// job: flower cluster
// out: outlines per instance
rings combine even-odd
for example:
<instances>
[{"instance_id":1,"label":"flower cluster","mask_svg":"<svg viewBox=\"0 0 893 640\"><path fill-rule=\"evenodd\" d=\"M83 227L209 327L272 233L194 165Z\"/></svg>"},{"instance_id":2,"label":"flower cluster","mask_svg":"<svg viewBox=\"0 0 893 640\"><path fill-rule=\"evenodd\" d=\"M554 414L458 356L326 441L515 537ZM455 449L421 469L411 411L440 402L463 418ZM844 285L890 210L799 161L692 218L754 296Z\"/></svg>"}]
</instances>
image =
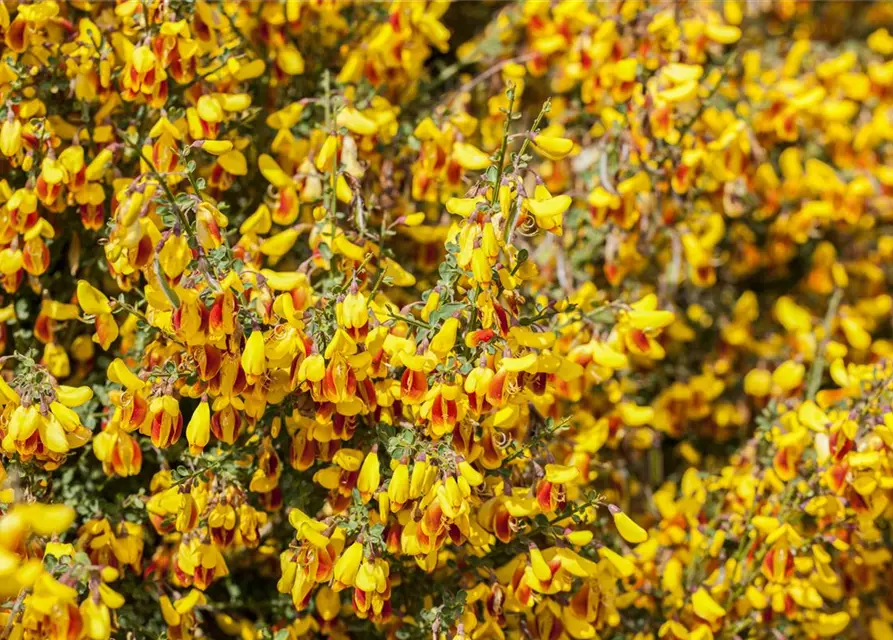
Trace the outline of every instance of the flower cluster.
<instances>
[{"instance_id":1,"label":"flower cluster","mask_svg":"<svg viewBox=\"0 0 893 640\"><path fill-rule=\"evenodd\" d=\"M0 457L0 640L237 637L257 640L368 637L688 640L845 637L893 640L893 597L885 586L893 566L893 343L890 334L893 233L893 44L891 8L869 4L535 0L515 4L415 2L121 0L117 2L0 2Z\"/></svg>"}]
</instances>

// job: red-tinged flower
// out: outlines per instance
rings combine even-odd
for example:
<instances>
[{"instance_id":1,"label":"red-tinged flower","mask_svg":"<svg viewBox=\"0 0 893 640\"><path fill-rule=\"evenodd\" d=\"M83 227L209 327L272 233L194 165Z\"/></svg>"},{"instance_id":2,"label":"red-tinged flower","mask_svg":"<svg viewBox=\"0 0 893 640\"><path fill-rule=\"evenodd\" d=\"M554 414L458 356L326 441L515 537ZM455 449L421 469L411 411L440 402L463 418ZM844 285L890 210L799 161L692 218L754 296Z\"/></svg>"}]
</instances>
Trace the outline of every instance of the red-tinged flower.
<instances>
[{"instance_id":1,"label":"red-tinged flower","mask_svg":"<svg viewBox=\"0 0 893 640\"><path fill-rule=\"evenodd\" d=\"M384 535L384 536L388 553L398 557L401 553L401 546L400 541L403 530L403 526L396 522L389 525Z\"/></svg>"},{"instance_id":2,"label":"red-tinged flower","mask_svg":"<svg viewBox=\"0 0 893 640\"><path fill-rule=\"evenodd\" d=\"M449 385L437 385L432 392L437 394L423 405L422 414L430 420L432 431L436 436L441 436L453 431L457 423L461 421L465 412L464 407L460 403L463 394L460 387Z\"/></svg>"},{"instance_id":3,"label":"red-tinged flower","mask_svg":"<svg viewBox=\"0 0 893 640\"><path fill-rule=\"evenodd\" d=\"M504 441L506 435L491 428L485 428L481 434L479 442L483 450L480 460L483 466L488 469L498 469L501 465L502 461L505 456L502 446L499 443Z\"/></svg>"},{"instance_id":4,"label":"red-tinged flower","mask_svg":"<svg viewBox=\"0 0 893 640\"><path fill-rule=\"evenodd\" d=\"M519 562L513 574L509 585L510 591L522 606L527 607L531 605L533 601L534 593L526 574L526 563Z\"/></svg>"},{"instance_id":5,"label":"red-tinged flower","mask_svg":"<svg viewBox=\"0 0 893 640\"><path fill-rule=\"evenodd\" d=\"M289 186L280 189L274 205L271 211L272 220L278 225L287 226L293 224L297 218L300 202L294 187Z\"/></svg>"},{"instance_id":6,"label":"red-tinged flower","mask_svg":"<svg viewBox=\"0 0 893 640\"><path fill-rule=\"evenodd\" d=\"M496 333L491 329L480 329L469 333L466 337L465 341L467 346L471 348L476 348L481 344L490 342L495 337Z\"/></svg>"},{"instance_id":7,"label":"red-tinged flower","mask_svg":"<svg viewBox=\"0 0 893 640\"><path fill-rule=\"evenodd\" d=\"M211 336L216 337L221 337L230 335L234 332L236 316L238 309L237 300L231 291L227 291L217 296L216 296L210 308L209 313L208 329Z\"/></svg>"},{"instance_id":8,"label":"red-tinged flower","mask_svg":"<svg viewBox=\"0 0 893 640\"><path fill-rule=\"evenodd\" d=\"M181 533L187 533L193 530L198 524L200 515L196 501L192 495L186 488L181 486L179 496L179 509L176 514L175 523L175 529Z\"/></svg>"},{"instance_id":9,"label":"red-tinged flower","mask_svg":"<svg viewBox=\"0 0 893 640\"><path fill-rule=\"evenodd\" d=\"M844 459L849 452L853 450L855 444L853 440L847 437L843 429L837 429L830 434L829 443L831 453L834 460L839 462Z\"/></svg>"},{"instance_id":10,"label":"red-tinged flower","mask_svg":"<svg viewBox=\"0 0 893 640\"><path fill-rule=\"evenodd\" d=\"M341 442L338 440L331 440L327 442L316 442L317 452L317 457L320 461L327 462L331 462L334 456L341 448Z\"/></svg>"},{"instance_id":11,"label":"red-tinged flower","mask_svg":"<svg viewBox=\"0 0 893 640\"><path fill-rule=\"evenodd\" d=\"M271 490L264 493L258 494L258 500L260 504L265 511L272 512L280 510L283 505L283 497L281 488L277 486Z\"/></svg>"},{"instance_id":12,"label":"red-tinged flower","mask_svg":"<svg viewBox=\"0 0 893 640\"><path fill-rule=\"evenodd\" d=\"M6 203L6 210L8 217L8 222L10 229L19 233L23 233L32 228L37 222L40 216L36 206L38 206L37 195L34 191L26 189L20 189L15 191Z\"/></svg>"},{"instance_id":13,"label":"red-tinged flower","mask_svg":"<svg viewBox=\"0 0 893 640\"><path fill-rule=\"evenodd\" d=\"M217 374L210 382L210 388L213 394L225 397L231 397L242 393L247 385L247 378L239 360L239 357L227 351L222 353L221 365Z\"/></svg>"},{"instance_id":14,"label":"red-tinged flower","mask_svg":"<svg viewBox=\"0 0 893 640\"><path fill-rule=\"evenodd\" d=\"M154 256L154 249L151 238L147 235L141 238L135 249L130 251L130 259L134 267L138 268L142 268L146 266Z\"/></svg>"},{"instance_id":15,"label":"red-tinged flower","mask_svg":"<svg viewBox=\"0 0 893 640\"><path fill-rule=\"evenodd\" d=\"M512 539L517 526L516 519L511 515L505 505L501 502L495 506L493 515L492 526L494 535L502 542L508 544Z\"/></svg>"},{"instance_id":16,"label":"red-tinged flower","mask_svg":"<svg viewBox=\"0 0 893 640\"><path fill-rule=\"evenodd\" d=\"M490 381L487 390L486 398L488 403L494 407L501 407L505 405L510 397L514 374L503 369L499 369Z\"/></svg>"},{"instance_id":17,"label":"red-tinged flower","mask_svg":"<svg viewBox=\"0 0 893 640\"><path fill-rule=\"evenodd\" d=\"M793 447L784 447L776 453L773 459L773 468L780 479L787 482L797 476L797 466L800 456L800 452L799 448Z\"/></svg>"},{"instance_id":18,"label":"red-tinged flower","mask_svg":"<svg viewBox=\"0 0 893 640\"><path fill-rule=\"evenodd\" d=\"M19 287L24 277L24 272L21 268L8 274L5 273L0 276L0 282L2 282L3 289L8 293L15 293Z\"/></svg>"},{"instance_id":19,"label":"red-tinged flower","mask_svg":"<svg viewBox=\"0 0 893 640\"><path fill-rule=\"evenodd\" d=\"M211 432L217 439L226 444L230 445L234 444L239 437L244 421L240 411L236 410L232 405L228 405L214 412L211 418L210 425Z\"/></svg>"},{"instance_id":20,"label":"red-tinged flower","mask_svg":"<svg viewBox=\"0 0 893 640\"><path fill-rule=\"evenodd\" d=\"M785 544L776 544L765 554L761 567L761 571L766 578L775 582L785 582L793 575L794 569L794 555L789 547Z\"/></svg>"},{"instance_id":21,"label":"red-tinged flower","mask_svg":"<svg viewBox=\"0 0 893 640\"><path fill-rule=\"evenodd\" d=\"M358 381L357 384L356 396L362 401L367 410L374 410L377 406L377 395L374 382L368 377L363 380Z\"/></svg>"},{"instance_id":22,"label":"red-tinged flower","mask_svg":"<svg viewBox=\"0 0 893 640\"><path fill-rule=\"evenodd\" d=\"M289 462L294 469L301 471L305 471L311 467L315 460L317 450L315 441L308 437L306 430L302 429L292 435L289 452Z\"/></svg>"},{"instance_id":23,"label":"red-tinged flower","mask_svg":"<svg viewBox=\"0 0 893 640\"><path fill-rule=\"evenodd\" d=\"M192 356L198 369L200 379L204 381L208 381L214 378L219 371L222 363L222 358L220 350L210 345L206 344L201 346L193 347L191 351Z\"/></svg>"},{"instance_id":24,"label":"red-tinged flower","mask_svg":"<svg viewBox=\"0 0 893 640\"><path fill-rule=\"evenodd\" d=\"M139 393L127 391L120 396L120 403L122 414L122 425L125 430L132 431L140 428L147 420L149 413L149 402Z\"/></svg>"},{"instance_id":25,"label":"red-tinged flower","mask_svg":"<svg viewBox=\"0 0 893 640\"><path fill-rule=\"evenodd\" d=\"M204 333L208 326L208 311L200 299L194 301L182 302L173 313L171 317L171 324L178 338L190 344L200 344L203 339Z\"/></svg>"},{"instance_id":26,"label":"red-tinged flower","mask_svg":"<svg viewBox=\"0 0 893 640\"><path fill-rule=\"evenodd\" d=\"M332 430L334 435L342 440L349 440L353 435L357 426L357 416L345 416L335 413L332 417Z\"/></svg>"},{"instance_id":27,"label":"red-tinged flower","mask_svg":"<svg viewBox=\"0 0 893 640\"><path fill-rule=\"evenodd\" d=\"M415 371L409 368L406 368L401 378L400 396L403 402L409 404L414 404L420 402L424 395L428 390L428 386L427 375L422 371Z\"/></svg>"},{"instance_id":28,"label":"red-tinged flower","mask_svg":"<svg viewBox=\"0 0 893 640\"><path fill-rule=\"evenodd\" d=\"M420 523L420 532L432 537L436 537L442 533L445 529L446 521L442 508L438 502L434 502L426 510Z\"/></svg>"},{"instance_id":29,"label":"red-tinged flower","mask_svg":"<svg viewBox=\"0 0 893 640\"><path fill-rule=\"evenodd\" d=\"M101 229L105 223L105 215L104 204L86 204L80 205L79 210L82 223L85 229L90 230L97 231Z\"/></svg>"},{"instance_id":30,"label":"red-tinged flower","mask_svg":"<svg viewBox=\"0 0 893 640\"><path fill-rule=\"evenodd\" d=\"M50 251L43 239L39 237L26 241L22 251L22 265L25 271L32 275L38 276L44 273L49 266L50 260Z\"/></svg>"},{"instance_id":31,"label":"red-tinged flower","mask_svg":"<svg viewBox=\"0 0 893 640\"><path fill-rule=\"evenodd\" d=\"M231 546L235 540L237 523L237 515L233 506L226 503L217 503L208 516L208 532L214 544L219 547L225 549Z\"/></svg>"},{"instance_id":32,"label":"red-tinged flower","mask_svg":"<svg viewBox=\"0 0 893 640\"><path fill-rule=\"evenodd\" d=\"M142 459L142 451L137 440L128 434L120 431L117 436L108 461L111 470L117 475L123 477L138 475L141 469Z\"/></svg>"},{"instance_id":33,"label":"red-tinged flower","mask_svg":"<svg viewBox=\"0 0 893 640\"><path fill-rule=\"evenodd\" d=\"M176 443L179 439L183 430L183 418L176 400L170 396L156 397L150 405L150 412L152 416L148 429L153 444L160 448L166 448Z\"/></svg>"},{"instance_id":34,"label":"red-tinged flower","mask_svg":"<svg viewBox=\"0 0 893 640\"><path fill-rule=\"evenodd\" d=\"M53 342L54 331L55 327L55 322L49 315L40 312L34 322L34 335L41 343L46 344Z\"/></svg>"},{"instance_id":35,"label":"red-tinged flower","mask_svg":"<svg viewBox=\"0 0 893 640\"><path fill-rule=\"evenodd\" d=\"M856 513L863 516L869 514L871 511L871 505L869 501L866 497L859 494L853 486L847 486L844 494L848 504Z\"/></svg>"},{"instance_id":36,"label":"red-tinged flower","mask_svg":"<svg viewBox=\"0 0 893 640\"><path fill-rule=\"evenodd\" d=\"M111 314L103 313L95 316L95 324L96 332L94 336L94 341L98 343L102 348L107 350L110 346L119 336L119 328L117 322Z\"/></svg>"},{"instance_id":37,"label":"red-tinged flower","mask_svg":"<svg viewBox=\"0 0 893 640\"><path fill-rule=\"evenodd\" d=\"M847 485L847 476L849 472L849 466L845 463L839 462L829 467L824 476L825 480L832 492L838 495L842 495Z\"/></svg>"},{"instance_id":38,"label":"red-tinged flower","mask_svg":"<svg viewBox=\"0 0 893 640\"><path fill-rule=\"evenodd\" d=\"M61 181L56 183L51 183L46 180L43 174L37 177L36 188L36 192L38 197L43 204L49 208L53 206L62 191L63 184Z\"/></svg>"},{"instance_id":39,"label":"red-tinged flower","mask_svg":"<svg viewBox=\"0 0 893 640\"><path fill-rule=\"evenodd\" d=\"M566 487L562 484L550 482L544 479L538 482L536 490L536 499L541 509L545 512L552 512L563 509L567 503Z\"/></svg>"},{"instance_id":40,"label":"red-tinged flower","mask_svg":"<svg viewBox=\"0 0 893 640\"><path fill-rule=\"evenodd\" d=\"M452 445L458 455L469 456L475 443L473 426L469 421L457 422L452 433Z\"/></svg>"}]
</instances>

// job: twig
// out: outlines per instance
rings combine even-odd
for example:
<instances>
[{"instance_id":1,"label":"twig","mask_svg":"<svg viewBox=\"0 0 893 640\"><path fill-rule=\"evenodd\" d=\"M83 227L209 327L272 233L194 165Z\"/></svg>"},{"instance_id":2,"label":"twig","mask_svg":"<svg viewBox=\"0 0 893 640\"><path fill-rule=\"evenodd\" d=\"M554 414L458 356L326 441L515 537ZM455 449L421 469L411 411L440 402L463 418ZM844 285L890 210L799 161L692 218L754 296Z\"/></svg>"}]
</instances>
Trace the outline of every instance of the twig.
<instances>
[{"instance_id":1,"label":"twig","mask_svg":"<svg viewBox=\"0 0 893 640\"><path fill-rule=\"evenodd\" d=\"M430 325L411 316L408 313L407 316L400 316L389 310L388 313L388 318L396 322L404 322L422 329L428 330L432 329Z\"/></svg>"},{"instance_id":2,"label":"twig","mask_svg":"<svg viewBox=\"0 0 893 640\"><path fill-rule=\"evenodd\" d=\"M8 620L0 636L0 640L5 640L11 632L19 613L23 606L24 600L29 589L22 589L19 593L10 611Z\"/></svg>"},{"instance_id":3,"label":"twig","mask_svg":"<svg viewBox=\"0 0 893 640\"><path fill-rule=\"evenodd\" d=\"M531 134L535 134L539 127L543 118L551 109L551 96L543 104L540 111L535 119L533 124L529 132ZM532 135L527 135L524 140L515 160L512 170L517 171L522 158L526 152L532 140Z\"/></svg>"},{"instance_id":4,"label":"twig","mask_svg":"<svg viewBox=\"0 0 893 640\"><path fill-rule=\"evenodd\" d=\"M509 64L514 63L521 63L533 59L537 53L529 53L517 57L508 59L494 65L471 80L457 89L452 97L447 104L451 105L456 98L464 93L469 91L479 84L496 74Z\"/></svg>"},{"instance_id":5,"label":"twig","mask_svg":"<svg viewBox=\"0 0 893 640\"><path fill-rule=\"evenodd\" d=\"M832 296L823 322L824 332L824 337L818 349L817 354L809 373L807 391L807 398L813 400L817 394L822 378L825 362L825 352L827 345L830 341L830 337L831 325L836 314L843 295L843 289L837 289Z\"/></svg>"},{"instance_id":6,"label":"twig","mask_svg":"<svg viewBox=\"0 0 893 640\"><path fill-rule=\"evenodd\" d=\"M520 206L510 208L508 221L506 221L503 233L503 240L505 245L509 244L513 233L518 211ZM521 161L531 142L532 135L528 135L524 140L520 149L516 155L513 165L513 173L517 173ZM539 127L545 114L549 112L551 108L551 98L545 101L530 130L530 134L534 134ZM494 196L498 197L498 188ZM492 203L496 204L496 197Z\"/></svg>"},{"instance_id":7,"label":"twig","mask_svg":"<svg viewBox=\"0 0 893 640\"><path fill-rule=\"evenodd\" d=\"M526 452L541 444L554 434L568 426L570 422L570 418L566 417L554 424L551 428L547 428L541 432L537 432L534 439L520 447L508 456L502 460L501 466L505 467L508 464L521 457Z\"/></svg>"},{"instance_id":8,"label":"twig","mask_svg":"<svg viewBox=\"0 0 893 640\"><path fill-rule=\"evenodd\" d=\"M495 206L499 199L499 192L504 171L505 158L507 150L515 96L515 88L513 84L509 86L507 93L509 100L509 104L506 113L506 117L501 145L497 162L497 171L493 186L493 193L491 197L491 206Z\"/></svg>"},{"instance_id":9,"label":"twig","mask_svg":"<svg viewBox=\"0 0 893 640\"><path fill-rule=\"evenodd\" d=\"M190 227L188 219L176 199L166 180L142 151L142 143L138 148L141 157L149 166L151 175L161 186L185 233L194 241L200 257L204 257L204 249L195 234L195 230ZM211 275L204 260L198 259L199 270L212 289L222 290L216 278ZM194 188L198 188L190 175L189 180ZM177 300L175 308L180 304ZM156 254L156 263L159 258ZM161 279L161 273L158 278Z\"/></svg>"},{"instance_id":10,"label":"twig","mask_svg":"<svg viewBox=\"0 0 893 640\"><path fill-rule=\"evenodd\" d=\"M234 34L238 36L241 41L248 46L257 57L259 59L264 59L261 53L254 43L244 34L238 29L235 23L235 19L227 12L223 2L221 0L219 8L226 18Z\"/></svg>"},{"instance_id":11,"label":"twig","mask_svg":"<svg viewBox=\"0 0 893 640\"><path fill-rule=\"evenodd\" d=\"M192 235L188 220L167 183L167 181L156 168L151 160L145 156L142 150L142 142L137 149L142 160L146 162L150 169L150 172L155 180L162 188L181 225L186 233Z\"/></svg>"}]
</instances>

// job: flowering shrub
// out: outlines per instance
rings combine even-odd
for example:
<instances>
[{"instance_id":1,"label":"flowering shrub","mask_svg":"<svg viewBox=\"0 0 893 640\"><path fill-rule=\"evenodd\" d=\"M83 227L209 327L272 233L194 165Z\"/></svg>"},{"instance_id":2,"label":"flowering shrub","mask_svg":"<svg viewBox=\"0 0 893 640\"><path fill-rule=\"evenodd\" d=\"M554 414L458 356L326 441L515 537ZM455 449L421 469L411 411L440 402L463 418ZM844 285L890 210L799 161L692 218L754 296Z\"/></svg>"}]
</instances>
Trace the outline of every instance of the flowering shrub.
<instances>
[{"instance_id":1,"label":"flowering shrub","mask_svg":"<svg viewBox=\"0 0 893 640\"><path fill-rule=\"evenodd\" d=\"M109 2L0 2L0 351L0 639L195 638L484 638L685 640L843 637L893 640L893 324L893 34L893 6L884 3L531 1L511 5L431 2L128 0Z\"/></svg>"}]
</instances>

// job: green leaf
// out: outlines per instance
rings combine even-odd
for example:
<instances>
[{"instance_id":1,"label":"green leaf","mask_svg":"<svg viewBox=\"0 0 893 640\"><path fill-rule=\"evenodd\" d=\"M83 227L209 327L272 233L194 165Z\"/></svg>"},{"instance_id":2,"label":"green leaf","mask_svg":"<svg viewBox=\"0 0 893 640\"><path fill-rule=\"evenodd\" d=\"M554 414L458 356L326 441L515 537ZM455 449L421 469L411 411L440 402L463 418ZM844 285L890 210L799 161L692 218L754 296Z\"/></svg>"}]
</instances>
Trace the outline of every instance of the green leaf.
<instances>
[{"instance_id":1,"label":"green leaf","mask_svg":"<svg viewBox=\"0 0 893 640\"><path fill-rule=\"evenodd\" d=\"M179 298L168 282L167 277L162 270L158 255L155 256L154 264L155 274L165 296L173 308L175 309L179 308L180 304Z\"/></svg>"},{"instance_id":2,"label":"green leaf","mask_svg":"<svg viewBox=\"0 0 893 640\"><path fill-rule=\"evenodd\" d=\"M464 304L460 303L448 303L440 306L440 307L430 314L428 322L433 328L464 307Z\"/></svg>"},{"instance_id":3,"label":"green leaf","mask_svg":"<svg viewBox=\"0 0 893 640\"><path fill-rule=\"evenodd\" d=\"M517 263L511 272L511 275L514 275L523 264L527 261L529 257L529 252L525 249L521 249L518 254L517 259Z\"/></svg>"}]
</instances>

